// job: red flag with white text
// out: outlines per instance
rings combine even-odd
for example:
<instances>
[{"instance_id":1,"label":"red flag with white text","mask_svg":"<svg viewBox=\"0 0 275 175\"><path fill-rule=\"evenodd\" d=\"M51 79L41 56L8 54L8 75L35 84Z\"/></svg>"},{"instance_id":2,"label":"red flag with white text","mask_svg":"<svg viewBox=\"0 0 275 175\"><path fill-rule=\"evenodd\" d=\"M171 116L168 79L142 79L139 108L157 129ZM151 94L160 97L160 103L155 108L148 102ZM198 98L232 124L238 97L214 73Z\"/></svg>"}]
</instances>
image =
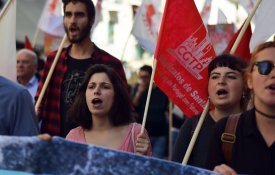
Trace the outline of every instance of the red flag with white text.
<instances>
[{"instance_id":1,"label":"red flag with white text","mask_svg":"<svg viewBox=\"0 0 275 175\"><path fill-rule=\"evenodd\" d=\"M207 90L208 78L207 68L209 63L215 56L215 52L213 47L207 34L207 32L200 15L195 5L194 1L186 0L167 0L166 3L161 25L160 32L155 53L155 57L157 61L156 71L154 79L157 86L189 117L198 114L202 111L206 104L208 96Z\"/></svg>"}]
</instances>

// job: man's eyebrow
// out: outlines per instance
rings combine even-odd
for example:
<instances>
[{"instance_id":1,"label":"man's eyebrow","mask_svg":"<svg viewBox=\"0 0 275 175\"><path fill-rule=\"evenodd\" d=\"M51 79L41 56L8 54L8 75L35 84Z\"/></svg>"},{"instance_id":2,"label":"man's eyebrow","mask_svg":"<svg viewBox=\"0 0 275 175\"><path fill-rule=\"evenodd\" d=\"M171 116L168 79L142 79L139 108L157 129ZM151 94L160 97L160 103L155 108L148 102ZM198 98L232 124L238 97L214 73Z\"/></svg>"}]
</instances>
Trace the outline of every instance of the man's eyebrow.
<instances>
[{"instance_id":1,"label":"man's eyebrow","mask_svg":"<svg viewBox=\"0 0 275 175\"><path fill-rule=\"evenodd\" d=\"M65 11L64 14L72 14L72 12L70 11Z\"/></svg>"}]
</instances>

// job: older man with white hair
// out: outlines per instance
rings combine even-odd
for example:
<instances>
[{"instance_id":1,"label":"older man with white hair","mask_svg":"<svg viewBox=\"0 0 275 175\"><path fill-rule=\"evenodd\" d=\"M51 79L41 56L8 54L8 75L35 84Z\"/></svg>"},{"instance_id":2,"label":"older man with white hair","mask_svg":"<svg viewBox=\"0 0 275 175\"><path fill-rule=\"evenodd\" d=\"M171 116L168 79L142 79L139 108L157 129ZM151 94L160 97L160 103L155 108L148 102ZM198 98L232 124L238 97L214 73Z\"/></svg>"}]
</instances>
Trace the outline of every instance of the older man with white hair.
<instances>
[{"instance_id":1,"label":"older man with white hair","mask_svg":"<svg viewBox=\"0 0 275 175\"><path fill-rule=\"evenodd\" d=\"M17 71L17 81L21 84L26 87L33 98L33 102L34 102L34 98L38 87L39 80L37 76L35 75L37 71L37 65L38 67L37 60L37 56L35 52L31 50L25 48L18 51L16 56L17 58L17 67L16 65Z\"/></svg>"}]
</instances>

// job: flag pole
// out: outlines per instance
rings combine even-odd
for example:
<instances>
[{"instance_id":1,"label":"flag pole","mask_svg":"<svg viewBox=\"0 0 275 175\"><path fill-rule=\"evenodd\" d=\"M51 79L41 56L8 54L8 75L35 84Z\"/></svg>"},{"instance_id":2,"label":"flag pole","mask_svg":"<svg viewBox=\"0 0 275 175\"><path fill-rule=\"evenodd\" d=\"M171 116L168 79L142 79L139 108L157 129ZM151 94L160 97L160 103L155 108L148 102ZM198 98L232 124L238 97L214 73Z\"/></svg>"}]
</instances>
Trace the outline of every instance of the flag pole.
<instances>
[{"instance_id":1,"label":"flag pole","mask_svg":"<svg viewBox=\"0 0 275 175\"><path fill-rule=\"evenodd\" d=\"M60 55L66 40L67 39L66 34L65 34L59 47L56 55L55 56L54 60L49 71L43 86L37 101L35 105L35 110L38 111L38 109L43 98L48 85L54 70Z\"/></svg>"},{"instance_id":2,"label":"flag pole","mask_svg":"<svg viewBox=\"0 0 275 175\"><path fill-rule=\"evenodd\" d=\"M10 6L10 4L11 4L13 0L8 0L4 6L0 13L0 22L2 18Z\"/></svg>"},{"instance_id":3,"label":"flag pole","mask_svg":"<svg viewBox=\"0 0 275 175\"><path fill-rule=\"evenodd\" d=\"M251 12L245 22L237 38L232 47L230 51L230 54L234 54L244 34L247 28L256 12L256 11L260 4L262 0L257 0L257 1Z\"/></svg>"},{"instance_id":4,"label":"flag pole","mask_svg":"<svg viewBox=\"0 0 275 175\"><path fill-rule=\"evenodd\" d=\"M186 152L184 158L182 162L182 164L187 164L188 161L192 151L197 138L199 133L204 120L208 111L210 103L210 100L208 99L205 107L204 108L204 109L201 115L197 125L195 129L194 133L192 137Z\"/></svg>"},{"instance_id":5,"label":"flag pole","mask_svg":"<svg viewBox=\"0 0 275 175\"><path fill-rule=\"evenodd\" d=\"M137 15L134 16L134 21L130 31L128 34L127 39L124 45L121 56L121 61L122 63L125 54L126 48L130 39L134 26L136 18L137 18Z\"/></svg>"},{"instance_id":6,"label":"flag pole","mask_svg":"<svg viewBox=\"0 0 275 175\"><path fill-rule=\"evenodd\" d=\"M172 135L173 121L173 103L170 99L169 101L169 135L168 139L169 137L168 147L169 149L168 160L172 160L172 151L173 143L172 145L173 141Z\"/></svg>"},{"instance_id":7,"label":"flag pole","mask_svg":"<svg viewBox=\"0 0 275 175\"><path fill-rule=\"evenodd\" d=\"M121 56L121 60L120 58L121 62L122 62L125 54L126 48L128 44L131 34L132 28L129 33L126 41L123 48Z\"/></svg>"},{"instance_id":8,"label":"flag pole","mask_svg":"<svg viewBox=\"0 0 275 175\"><path fill-rule=\"evenodd\" d=\"M157 60L155 59L153 59L153 70L151 76L149 87L147 97L146 103L144 111L143 119L142 123L142 127L140 133L143 134L144 132L144 130L147 118L148 109L151 95L153 82L156 68Z\"/></svg>"},{"instance_id":9,"label":"flag pole","mask_svg":"<svg viewBox=\"0 0 275 175\"><path fill-rule=\"evenodd\" d=\"M37 39L40 29L39 31L39 27L36 27L36 29L34 35L32 39L32 45L35 49L36 41L37 43Z\"/></svg>"}]
</instances>

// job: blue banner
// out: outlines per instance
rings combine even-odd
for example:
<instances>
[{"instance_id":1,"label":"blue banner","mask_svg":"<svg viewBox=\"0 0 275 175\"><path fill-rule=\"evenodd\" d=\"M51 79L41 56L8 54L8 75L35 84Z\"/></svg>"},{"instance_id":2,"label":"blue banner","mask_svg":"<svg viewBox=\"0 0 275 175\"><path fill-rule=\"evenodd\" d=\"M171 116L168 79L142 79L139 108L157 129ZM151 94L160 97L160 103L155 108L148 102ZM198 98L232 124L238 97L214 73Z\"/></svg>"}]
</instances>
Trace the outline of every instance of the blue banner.
<instances>
[{"instance_id":1,"label":"blue banner","mask_svg":"<svg viewBox=\"0 0 275 175\"><path fill-rule=\"evenodd\" d=\"M86 175L90 174L99 175L119 175L123 174L136 175L175 175L173 174L181 175L185 174L192 175L211 175L216 173L195 167L182 165L178 163L168 161L151 157L138 155L130 153L108 149L96 146L71 142L59 137L53 137L52 141L43 141L36 137L24 137L4 136L0 136L0 170L8 170L26 172L34 174L81 174Z\"/></svg>"}]
</instances>

